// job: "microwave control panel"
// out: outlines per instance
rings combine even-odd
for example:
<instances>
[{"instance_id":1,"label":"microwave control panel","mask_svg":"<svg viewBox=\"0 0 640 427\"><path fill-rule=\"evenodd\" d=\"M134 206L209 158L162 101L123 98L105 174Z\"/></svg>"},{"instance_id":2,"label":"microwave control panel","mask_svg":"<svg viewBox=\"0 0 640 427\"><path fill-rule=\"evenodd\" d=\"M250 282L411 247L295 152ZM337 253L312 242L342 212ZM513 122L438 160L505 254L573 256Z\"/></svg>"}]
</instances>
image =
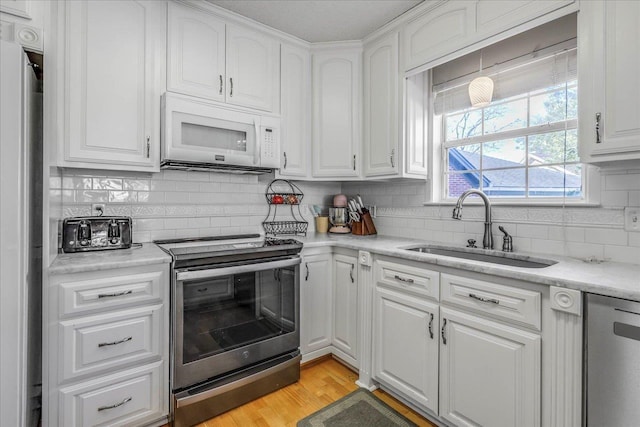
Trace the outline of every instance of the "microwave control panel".
<instances>
[{"instance_id":1,"label":"microwave control panel","mask_svg":"<svg viewBox=\"0 0 640 427\"><path fill-rule=\"evenodd\" d=\"M278 168L280 167L279 161L280 159L279 140L277 132L277 128L268 126L261 126L261 140L260 149L261 167Z\"/></svg>"}]
</instances>

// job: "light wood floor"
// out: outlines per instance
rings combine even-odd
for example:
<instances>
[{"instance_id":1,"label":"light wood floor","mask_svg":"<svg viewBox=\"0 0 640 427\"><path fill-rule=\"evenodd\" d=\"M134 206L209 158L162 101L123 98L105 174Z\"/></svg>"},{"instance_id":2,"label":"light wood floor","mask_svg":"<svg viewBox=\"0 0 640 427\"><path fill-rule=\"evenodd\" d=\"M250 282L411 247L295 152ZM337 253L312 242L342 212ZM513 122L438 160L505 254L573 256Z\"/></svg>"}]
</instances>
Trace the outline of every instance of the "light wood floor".
<instances>
[{"instance_id":1,"label":"light wood floor","mask_svg":"<svg viewBox=\"0 0 640 427\"><path fill-rule=\"evenodd\" d=\"M317 363L313 362L302 367L300 381L242 406L220 415L197 426L200 427L295 427L297 421L309 415L348 394L358 388L355 383L358 375L332 358L326 358ZM377 389L374 394L390 406L421 427L436 427L434 425L386 393Z\"/></svg>"}]
</instances>

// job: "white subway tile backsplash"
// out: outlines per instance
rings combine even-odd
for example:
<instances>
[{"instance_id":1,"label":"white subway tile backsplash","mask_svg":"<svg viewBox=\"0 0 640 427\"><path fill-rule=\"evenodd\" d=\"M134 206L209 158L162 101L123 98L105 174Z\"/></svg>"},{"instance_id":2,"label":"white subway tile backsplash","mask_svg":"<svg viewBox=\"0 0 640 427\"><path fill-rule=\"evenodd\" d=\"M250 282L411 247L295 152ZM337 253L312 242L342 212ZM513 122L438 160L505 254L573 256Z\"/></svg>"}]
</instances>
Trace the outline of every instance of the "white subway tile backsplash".
<instances>
[{"instance_id":1,"label":"white subway tile backsplash","mask_svg":"<svg viewBox=\"0 0 640 427\"><path fill-rule=\"evenodd\" d=\"M628 194L628 206L635 207L640 207L640 191L629 191Z\"/></svg>"},{"instance_id":2,"label":"white subway tile backsplash","mask_svg":"<svg viewBox=\"0 0 640 427\"><path fill-rule=\"evenodd\" d=\"M123 189L126 190L144 191L148 192L151 187L150 180L146 179L136 179L128 178L123 180Z\"/></svg>"},{"instance_id":3,"label":"white subway tile backsplash","mask_svg":"<svg viewBox=\"0 0 640 427\"><path fill-rule=\"evenodd\" d=\"M604 259L604 245L600 244L586 243L569 242L565 242L566 251L564 255L575 258L581 259L590 258L594 257L595 259L602 260Z\"/></svg>"},{"instance_id":4,"label":"white subway tile backsplash","mask_svg":"<svg viewBox=\"0 0 640 427\"><path fill-rule=\"evenodd\" d=\"M548 226L548 238L551 240L556 240L578 242L584 242L585 238L585 229L579 227L557 226Z\"/></svg>"},{"instance_id":5,"label":"white subway tile backsplash","mask_svg":"<svg viewBox=\"0 0 640 427\"><path fill-rule=\"evenodd\" d=\"M167 229L184 229L188 228L188 218L165 218L164 221L164 227Z\"/></svg>"},{"instance_id":6,"label":"white subway tile backsplash","mask_svg":"<svg viewBox=\"0 0 640 427\"><path fill-rule=\"evenodd\" d=\"M511 233L518 237L526 237L538 239L547 239L548 235L548 227L541 225L519 224L518 223L515 233Z\"/></svg>"},{"instance_id":7,"label":"white subway tile backsplash","mask_svg":"<svg viewBox=\"0 0 640 427\"><path fill-rule=\"evenodd\" d=\"M210 227L210 218L208 217L191 217L193 218L188 218L188 228L192 228L201 229Z\"/></svg>"},{"instance_id":8,"label":"white subway tile backsplash","mask_svg":"<svg viewBox=\"0 0 640 427\"><path fill-rule=\"evenodd\" d=\"M627 173L623 174L613 174L605 176L605 190L640 190L640 173Z\"/></svg>"},{"instance_id":9,"label":"white subway tile backsplash","mask_svg":"<svg viewBox=\"0 0 640 427\"><path fill-rule=\"evenodd\" d=\"M137 201L140 203L160 203L165 202L165 193L163 192L137 191Z\"/></svg>"},{"instance_id":10,"label":"white subway tile backsplash","mask_svg":"<svg viewBox=\"0 0 640 427\"><path fill-rule=\"evenodd\" d=\"M123 180L119 178L93 178L92 183L92 188L95 190L123 190Z\"/></svg>"},{"instance_id":11,"label":"white subway tile backsplash","mask_svg":"<svg viewBox=\"0 0 640 427\"><path fill-rule=\"evenodd\" d=\"M616 260L614 261L630 263L640 264L640 247L617 246L613 245L605 245L604 250L604 255L605 259Z\"/></svg>"},{"instance_id":12,"label":"white subway tile backsplash","mask_svg":"<svg viewBox=\"0 0 640 427\"><path fill-rule=\"evenodd\" d=\"M590 228L585 231L585 242L590 243L595 243L607 245L615 245L626 246L628 242L627 233L626 231L618 229L602 228Z\"/></svg>"},{"instance_id":13,"label":"white subway tile backsplash","mask_svg":"<svg viewBox=\"0 0 640 427\"><path fill-rule=\"evenodd\" d=\"M80 190L76 191L76 195L75 199L77 203L92 203L109 202L109 191Z\"/></svg>"},{"instance_id":14,"label":"white subway tile backsplash","mask_svg":"<svg viewBox=\"0 0 640 427\"><path fill-rule=\"evenodd\" d=\"M108 201L111 203L131 203L137 201L137 192L133 191L108 191Z\"/></svg>"},{"instance_id":15,"label":"white subway tile backsplash","mask_svg":"<svg viewBox=\"0 0 640 427\"><path fill-rule=\"evenodd\" d=\"M164 198L166 203L187 203L189 200L189 193L170 191L169 191L165 193L161 193L159 194L164 194Z\"/></svg>"}]
</instances>

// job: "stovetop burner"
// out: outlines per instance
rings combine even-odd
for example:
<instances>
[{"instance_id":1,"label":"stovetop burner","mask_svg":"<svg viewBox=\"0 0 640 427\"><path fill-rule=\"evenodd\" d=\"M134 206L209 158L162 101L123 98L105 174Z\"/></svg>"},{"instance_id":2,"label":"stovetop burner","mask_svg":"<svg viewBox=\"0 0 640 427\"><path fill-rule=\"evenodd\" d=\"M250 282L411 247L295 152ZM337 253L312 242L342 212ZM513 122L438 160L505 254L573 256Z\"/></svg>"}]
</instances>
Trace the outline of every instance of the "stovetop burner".
<instances>
[{"instance_id":1,"label":"stovetop burner","mask_svg":"<svg viewBox=\"0 0 640 427\"><path fill-rule=\"evenodd\" d=\"M294 239L265 238L258 234L247 234L243 235L217 236L208 237L158 240L153 241L172 256L176 268L213 265L234 262L242 262L297 254L301 251L303 244Z\"/></svg>"}]
</instances>

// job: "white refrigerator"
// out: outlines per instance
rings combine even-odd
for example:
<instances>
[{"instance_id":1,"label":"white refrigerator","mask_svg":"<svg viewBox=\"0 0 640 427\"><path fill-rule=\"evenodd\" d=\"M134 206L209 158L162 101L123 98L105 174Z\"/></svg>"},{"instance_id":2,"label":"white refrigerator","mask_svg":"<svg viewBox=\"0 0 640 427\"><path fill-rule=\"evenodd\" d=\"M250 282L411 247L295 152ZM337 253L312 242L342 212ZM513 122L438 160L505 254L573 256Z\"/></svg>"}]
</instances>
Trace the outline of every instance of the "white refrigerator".
<instances>
[{"instance_id":1,"label":"white refrigerator","mask_svg":"<svg viewBox=\"0 0 640 427\"><path fill-rule=\"evenodd\" d=\"M25 53L20 45L0 40L0 239L0 411L2 418L0 424L8 426L36 426L39 417L41 372L41 312L42 288L41 284L42 206L42 99L38 81Z\"/></svg>"}]
</instances>

